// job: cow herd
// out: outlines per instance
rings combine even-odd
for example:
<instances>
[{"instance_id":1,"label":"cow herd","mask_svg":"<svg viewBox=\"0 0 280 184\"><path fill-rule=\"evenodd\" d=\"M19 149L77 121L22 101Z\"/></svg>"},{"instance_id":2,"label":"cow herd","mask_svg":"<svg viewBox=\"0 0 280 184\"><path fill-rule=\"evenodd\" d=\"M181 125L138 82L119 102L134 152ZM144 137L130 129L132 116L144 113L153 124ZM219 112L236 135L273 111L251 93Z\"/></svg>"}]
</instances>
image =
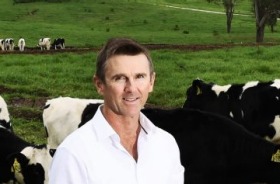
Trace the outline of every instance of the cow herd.
<instances>
[{"instance_id":1,"label":"cow herd","mask_svg":"<svg viewBox=\"0 0 280 184\"><path fill-rule=\"evenodd\" d=\"M65 39L63 38L57 38L52 41L54 42L51 42L51 38L41 38L38 40L38 44L36 46L42 50L50 50L51 48L55 50L60 49L65 49ZM7 38L5 39L0 39L0 50L5 51L14 51L16 46L15 44L15 40L12 38ZM20 37L17 44L18 50L22 52L25 50L26 46L26 42L24 38Z\"/></svg>"},{"instance_id":2,"label":"cow herd","mask_svg":"<svg viewBox=\"0 0 280 184\"><path fill-rule=\"evenodd\" d=\"M250 184L255 183L280 184L280 89L280 80L266 82L252 81L242 84L230 84L222 86L214 83L209 83L196 79L187 89L185 102L181 108L165 109L144 107L141 111L157 126L171 133L178 143L181 154L181 161L185 168L185 184ZM47 100L42 114L43 124L46 130L47 140L47 145L35 145L27 142L13 133L12 127L6 102L0 97L0 183L11 181L30 184L48 184L48 169L57 146L72 132L82 126L93 117L98 107L104 102L100 99L83 99L67 97L60 97Z\"/></svg>"}]
</instances>

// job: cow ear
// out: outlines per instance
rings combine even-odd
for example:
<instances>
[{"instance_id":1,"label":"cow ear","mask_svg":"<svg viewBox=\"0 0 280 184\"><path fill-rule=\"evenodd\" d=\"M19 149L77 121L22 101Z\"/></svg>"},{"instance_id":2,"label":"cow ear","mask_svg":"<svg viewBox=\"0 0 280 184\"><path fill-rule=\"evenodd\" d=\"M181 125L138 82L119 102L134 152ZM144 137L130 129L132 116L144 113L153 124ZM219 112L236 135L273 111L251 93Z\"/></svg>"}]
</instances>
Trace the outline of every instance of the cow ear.
<instances>
[{"instance_id":1,"label":"cow ear","mask_svg":"<svg viewBox=\"0 0 280 184\"><path fill-rule=\"evenodd\" d=\"M195 94L198 95L202 94L202 89L201 85L203 82L203 81L199 79L194 79L196 80L193 80L192 86L194 90L195 88Z\"/></svg>"},{"instance_id":2,"label":"cow ear","mask_svg":"<svg viewBox=\"0 0 280 184\"><path fill-rule=\"evenodd\" d=\"M17 159L18 158L14 158L11 170L12 170L12 172L16 173L20 173L21 171L21 166Z\"/></svg>"},{"instance_id":3,"label":"cow ear","mask_svg":"<svg viewBox=\"0 0 280 184\"><path fill-rule=\"evenodd\" d=\"M201 90L200 86L197 86L196 95L201 95L202 94L202 90Z\"/></svg>"},{"instance_id":4,"label":"cow ear","mask_svg":"<svg viewBox=\"0 0 280 184\"><path fill-rule=\"evenodd\" d=\"M14 164L17 164L18 163L22 166L24 166L28 164L29 160L30 159L26 159L28 158L23 154L21 153L17 153L13 155L12 159Z\"/></svg>"},{"instance_id":5,"label":"cow ear","mask_svg":"<svg viewBox=\"0 0 280 184\"><path fill-rule=\"evenodd\" d=\"M21 153L15 153L13 154L12 154L7 157L7 161L11 167L11 171L15 173L20 173L23 165L27 165L28 163L28 159Z\"/></svg>"}]
</instances>

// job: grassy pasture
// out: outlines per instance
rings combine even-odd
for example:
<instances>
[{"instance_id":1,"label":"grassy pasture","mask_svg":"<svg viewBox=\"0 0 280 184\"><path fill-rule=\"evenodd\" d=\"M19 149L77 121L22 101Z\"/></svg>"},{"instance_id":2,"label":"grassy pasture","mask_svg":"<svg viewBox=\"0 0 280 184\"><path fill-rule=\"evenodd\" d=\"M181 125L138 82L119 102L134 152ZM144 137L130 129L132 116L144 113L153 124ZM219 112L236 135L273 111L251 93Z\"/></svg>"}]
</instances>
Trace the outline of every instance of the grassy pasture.
<instances>
[{"instance_id":1,"label":"grassy pasture","mask_svg":"<svg viewBox=\"0 0 280 184\"><path fill-rule=\"evenodd\" d=\"M7 100L16 132L26 139L35 142L45 142L45 135L41 120L42 108L35 106L17 106L16 100L33 100L34 102L60 96L67 96L83 98L100 98L91 83L92 76L95 70L95 51L81 54L65 54L67 53L48 55L4 55L0 57L0 68L3 68L0 73L0 84L5 87L4 92L0 94ZM263 81L272 80L279 77L280 72L278 51L280 46L261 47L239 47L206 51L193 52L189 51L159 50L151 52L155 65L157 76L155 88L150 97L148 103L165 107L180 107L184 103L186 88L191 84L193 79L199 78L211 82L215 82L221 85L231 83L240 83L252 80L261 80Z\"/></svg>"},{"instance_id":2,"label":"grassy pasture","mask_svg":"<svg viewBox=\"0 0 280 184\"><path fill-rule=\"evenodd\" d=\"M13 0L2 0L0 3L0 20L1 28L0 38L4 38L11 37L17 40L21 36L25 38L28 47L36 47L39 38L44 37L51 37L52 39L63 36L66 40L66 46L90 47L102 45L107 38L114 36L127 36L132 37L144 43L165 43L188 44L219 43L238 43L255 42L255 20L251 12L250 0L245 0L236 5L235 12L248 15L244 16L237 15L233 18L231 35L226 33L226 16L223 14L218 14L195 11L191 11L187 8L216 11L223 13L224 9L221 4L208 3L204 0L160 0L156 1L140 0L131 1L129 0L108 1L94 0L80 0L63 3L47 3L41 2L31 3L13 4ZM279 34L271 32L267 29L265 36L265 42L279 42Z\"/></svg>"},{"instance_id":3,"label":"grassy pasture","mask_svg":"<svg viewBox=\"0 0 280 184\"><path fill-rule=\"evenodd\" d=\"M125 0L113 1L73 0L68 3L30 3L13 5L11 0L0 0L0 21L1 27L0 38L12 37L17 40L20 36L25 37L28 47L35 47L39 38L48 36L52 38L63 36L66 40L66 46L83 47L100 47L111 36L126 36L131 37L143 43L194 44L255 43L255 25L253 16L234 16L231 35L226 33L225 15L207 13L176 8L167 7L166 5L184 8L204 9L223 12L223 6L215 4L209 4L203 0L160 0L156 1L138 0L133 1ZM60 96L67 96L83 98L100 98L91 83L91 79L95 69L95 63L96 51L77 54L73 53L39 54L34 55L28 54L0 54L0 94L7 101L16 133L25 139L37 143L45 143L46 139L41 117L42 108L36 105L38 99L44 100ZM148 103L166 107L179 107L184 103L186 88L191 84L192 80L198 77L207 81L222 84L245 82L249 80L272 80L279 77L279 46L264 47L266 46L247 47L242 45L238 47L196 52L173 50L155 50L151 51L157 74L156 85ZM240 13L250 15L250 1L243 1L236 8L236 13ZM271 33L266 29L265 41L277 44L279 40L279 32Z\"/></svg>"}]
</instances>

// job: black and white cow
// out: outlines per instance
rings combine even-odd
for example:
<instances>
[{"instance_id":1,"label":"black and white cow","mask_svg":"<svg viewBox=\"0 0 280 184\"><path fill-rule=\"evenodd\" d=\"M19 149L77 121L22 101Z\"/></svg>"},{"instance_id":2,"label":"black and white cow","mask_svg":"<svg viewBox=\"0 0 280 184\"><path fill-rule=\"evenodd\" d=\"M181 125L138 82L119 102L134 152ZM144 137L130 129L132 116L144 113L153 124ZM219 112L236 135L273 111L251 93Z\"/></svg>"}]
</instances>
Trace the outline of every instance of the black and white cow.
<instances>
[{"instance_id":1,"label":"black and white cow","mask_svg":"<svg viewBox=\"0 0 280 184\"><path fill-rule=\"evenodd\" d=\"M51 44L51 38L40 38L37 46L40 47L41 50L50 50Z\"/></svg>"},{"instance_id":2,"label":"black and white cow","mask_svg":"<svg viewBox=\"0 0 280 184\"><path fill-rule=\"evenodd\" d=\"M52 149L56 149L59 144L72 132L78 128L81 121L82 116L83 112L87 105L91 103L96 104L100 104L104 101L100 99L85 99L66 97L57 97L59 98L54 98L46 101L43 113L43 121L47 136L47 140L48 144Z\"/></svg>"},{"instance_id":3,"label":"black and white cow","mask_svg":"<svg viewBox=\"0 0 280 184\"><path fill-rule=\"evenodd\" d=\"M6 38L5 41L4 46L5 50L8 50L13 51L14 49L15 44L14 43L14 39L12 38Z\"/></svg>"},{"instance_id":4,"label":"black and white cow","mask_svg":"<svg viewBox=\"0 0 280 184\"><path fill-rule=\"evenodd\" d=\"M271 141L278 143L280 139L280 80L276 79L273 81L264 82L252 81L242 84L236 84L220 85L212 83L207 83L198 79L193 81L192 85L187 89L186 100L183 106L185 108L191 108L220 114L232 119L254 133Z\"/></svg>"},{"instance_id":5,"label":"black and white cow","mask_svg":"<svg viewBox=\"0 0 280 184\"><path fill-rule=\"evenodd\" d=\"M63 38L57 38L56 40L55 38L52 44L52 49L53 47L56 51L59 47L61 49L65 49L65 39Z\"/></svg>"},{"instance_id":6,"label":"black and white cow","mask_svg":"<svg viewBox=\"0 0 280 184\"><path fill-rule=\"evenodd\" d=\"M10 116L7 105L4 99L0 96L0 126L1 128L5 128L10 131L12 132L13 131L11 122L10 117Z\"/></svg>"},{"instance_id":7,"label":"black and white cow","mask_svg":"<svg viewBox=\"0 0 280 184\"><path fill-rule=\"evenodd\" d=\"M48 170L50 166L52 158L49 152L49 148L45 145L37 146L27 142L16 135L3 128L0 128L0 150L1 148L0 155L0 183L16 182L22 184L48 184Z\"/></svg>"},{"instance_id":8,"label":"black and white cow","mask_svg":"<svg viewBox=\"0 0 280 184\"><path fill-rule=\"evenodd\" d=\"M155 125L171 133L175 138L178 143L180 150L182 163L186 169L185 176L185 184L248 184L254 182L280 183L280 156L280 146L265 140L248 131L243 127L222 116L196 110L182 108L165 110L156 108L145 108L141 110ZM84 110L78 110L82 115L81 121L78 125L77 120L75 127L80 127L92 118L100 104L96 103L89 103ZM61 123L60 127L67 130L67 126L74 126L66 121ZM48 131L55 131L57 135L60 132L54 129ZM67 120L70 117L61 117L61 119ZM56 116L62 113L48 114ZM68 108L74 108L74 106L68 106Z\"/></svg>"},{"instance_id":9,"label":"black and white cow","mask_svg":"<svg viewBox=\"0 0 280 184\"><path fill-rule=\"evenodd\" d=\"M5 39L0 39L0 48L3 52L5 49Z\"/></svg>"}]
</instances>

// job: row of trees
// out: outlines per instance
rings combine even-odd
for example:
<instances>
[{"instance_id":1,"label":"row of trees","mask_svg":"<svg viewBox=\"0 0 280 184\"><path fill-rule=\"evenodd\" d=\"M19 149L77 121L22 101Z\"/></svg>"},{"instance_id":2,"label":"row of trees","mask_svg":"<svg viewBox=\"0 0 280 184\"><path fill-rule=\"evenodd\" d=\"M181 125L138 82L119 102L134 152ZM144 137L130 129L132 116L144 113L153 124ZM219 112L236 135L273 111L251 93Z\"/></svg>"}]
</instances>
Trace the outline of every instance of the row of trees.
<instances>
[{"instance_id":1,"label":"row of trees","mask_svg":"<svg viewBox=\"0 0 280 184\"><path fill-rule=\"evenodd\" d=\"M280 11L280 0L251 0L252 2L252 10L255 16L256 22L256 43L260 43L264 41L264 34L265 26L267 25L271 27L271 31L275 31L273 29L276 24ZM222 2L223 5L225 9L227 22L227 32L230 33L231 31L231 24L233 17L234 11L234 7L237 1L242 1L240 0L206 0L209 2L214 2L218 3Z\"/></svg>"}]
</instances>

